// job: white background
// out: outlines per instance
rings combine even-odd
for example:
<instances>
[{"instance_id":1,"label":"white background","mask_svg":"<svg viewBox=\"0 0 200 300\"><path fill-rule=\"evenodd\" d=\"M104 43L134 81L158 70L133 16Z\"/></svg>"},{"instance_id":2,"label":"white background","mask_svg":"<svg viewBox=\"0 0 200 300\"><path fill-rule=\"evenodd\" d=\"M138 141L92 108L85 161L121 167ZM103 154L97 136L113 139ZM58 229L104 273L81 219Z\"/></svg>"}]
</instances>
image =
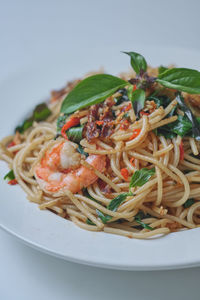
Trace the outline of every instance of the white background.
<instances>
[{"instance_id":1,"label":"white background","mask_svg":"<svg viewBox=\"0 0 200 300\"><path fill-rule=\"evenodd\" d=\"M81 47L91 48L114 45L125 49L127 44L137 45L142 44L150 45L175 46L200 50L200 21L199 17L200 1L196 0L138 1L101 0L45 1L0 0L0 77L1 81L17 73L19 69L25 68L38 58L45 57L46 53L52 56L52 61L60 49L79 49L81 54ZM150 272L130 272L106 270L83 266L63 261L43 254L29 248L0 230L0 299L4 300L45 299L88 299L135 299L139 300L164 299L199 299L199 283L200 268L176 271Z\"/></svg>"}]
</instances>

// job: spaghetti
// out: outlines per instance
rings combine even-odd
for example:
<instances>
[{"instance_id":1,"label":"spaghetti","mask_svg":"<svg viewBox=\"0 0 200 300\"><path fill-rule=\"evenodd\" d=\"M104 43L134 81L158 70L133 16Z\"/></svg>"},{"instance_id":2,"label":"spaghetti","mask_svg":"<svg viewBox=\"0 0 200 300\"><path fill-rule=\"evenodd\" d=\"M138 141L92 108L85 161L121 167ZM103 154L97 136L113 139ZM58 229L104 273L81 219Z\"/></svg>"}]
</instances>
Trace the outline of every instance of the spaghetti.
<instances>
[{"instance_id":1,"label":"spaghetti","mask_svg":"<svg viewBox=\"0 0 200 300\"><path fill-rule=\"evenodd\" d=\"M62 217L70 220L83 229L94 231L101 231L137 239L149 238L156 235L165 234L182 229L190 229L199 227L200 221L200 161L199 157L200 143L192 136L181 136L177 133L170 137L167 131L185 112L178 105L174 91L167 89L161 89L159 85L154 83L150 88L144 89L146 101L138 116L127 95L126 87L118 90L99 104L77 110L69 115L60 114L60 109L64 99L73 89L79 81L74 81L58 92L53 92L48 108L52 114L46 116L45 120L32 120L31 126L22 132L16 131L15 135L6 137L1 141L0 158L7 162L14 175L15 183L18 183L25 192L29 200L38 204L40 209L47 209ZM171 99L164 105L158 105L157 99ZM130 74L125 74L122 79L130 79ZM63 127L67 125L66 129L64 138L62 134ZM81 138L75 142L77 136L81 131ZM58 121L62 130L58 131ZM75 129L74 133L69 128Z\"/></svg>"}]
</instances>

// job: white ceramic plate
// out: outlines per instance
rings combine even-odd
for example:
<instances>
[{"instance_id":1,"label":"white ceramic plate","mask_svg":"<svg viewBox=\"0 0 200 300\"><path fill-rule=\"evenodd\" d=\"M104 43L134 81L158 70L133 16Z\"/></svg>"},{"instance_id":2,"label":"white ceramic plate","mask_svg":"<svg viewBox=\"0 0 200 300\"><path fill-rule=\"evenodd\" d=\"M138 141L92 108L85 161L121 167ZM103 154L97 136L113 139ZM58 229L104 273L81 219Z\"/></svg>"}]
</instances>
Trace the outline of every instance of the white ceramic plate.
<instances>
[{"instance_id":1,"label":"white ceramic plate","mask_svg":"<svg viewBox=\"0 0 200 300\"><path fill-rule=\"evenodd\" d=\"M191 230L170 234L166 236L149 240L138 240L102 233L95 233L82 230L69 221L63 219L48 211L40 211L36 204L28 202L24 193L19 186L10 186L2 179L4 174L8 171L7 165L0 161L0 172L1 176L0 185L1 192L0 201L0 226L29 245L40 250L64 259L85 264L115 269L142 270L172 269L200 265L200 229ZM48 56L39 61L35 61L25 70L18 71L16 76L0 83L0 99L1 103L0 120L0 138L11 133L13 129L37 103L47 98L51 89L58 88L64 85L66 81L80 76L89 71L105 66L107 71L113 74L128 70L129 64L129 58L125 55L120 53L121 50L141 52L152 66L163 64L175 63L180 66L199 68L200 53L189 50L153 47L139 47L135 48L130 46L125 48L110 48L75 51L66 51L62 53L57 53L53 58Z\"/></svg>"}]
</instances>

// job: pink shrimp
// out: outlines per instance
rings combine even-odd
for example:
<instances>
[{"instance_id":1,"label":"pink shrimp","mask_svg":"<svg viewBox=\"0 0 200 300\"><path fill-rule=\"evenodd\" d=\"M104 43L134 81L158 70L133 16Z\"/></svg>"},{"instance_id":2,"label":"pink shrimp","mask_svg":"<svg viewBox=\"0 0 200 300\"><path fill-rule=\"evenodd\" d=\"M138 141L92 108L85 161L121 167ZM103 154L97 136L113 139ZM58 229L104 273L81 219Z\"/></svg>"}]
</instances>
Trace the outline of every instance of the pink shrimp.
<instances>
[{"instance_id":1,"label":"pink shrimp","mask_svg":"<svg viewBox=\"0 0 200 300\"><path fill-rule=\"evenodd\" d=\"M65 190L69 190L73 193L79 192L82 188L87 187L95 182L98 178L96 174L90 169L80 164L81 158L81 154L76 151L77 145L69 141L64 141L62 140L45 152L44 156L42 158L39 163L35 166L34 173L36 179L41 189L47 193L56 196L61 196L65 194ZM88 163L102 173L105 169L106 163L106 157L103 155L89 155L86 161Z\"/></svg>"}]
</instances>

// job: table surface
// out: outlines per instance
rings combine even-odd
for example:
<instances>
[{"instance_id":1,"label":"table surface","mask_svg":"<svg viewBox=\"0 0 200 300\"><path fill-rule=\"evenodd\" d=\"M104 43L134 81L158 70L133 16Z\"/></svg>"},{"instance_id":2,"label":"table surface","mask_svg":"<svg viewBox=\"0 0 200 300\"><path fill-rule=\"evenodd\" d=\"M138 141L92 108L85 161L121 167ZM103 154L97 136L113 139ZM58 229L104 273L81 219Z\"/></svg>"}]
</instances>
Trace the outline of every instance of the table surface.
<instances>
[{"instance_id":1,"label":"table surface","mask_svg":"<svg viewBox=\"0 0 200 300\"><path fill-rule=\"evenodd\" d=\"M179 0L168 1L152 0L137 1L133 0L105 0L97 1L93 0L53 1L0 0L0 81L16 73L20 69L30 64L31 60L44 56L47 51L52 54L62 47L80 48L84 45L89 47L107 45L145 44L150 45L175 46L200 50L199 28L200 24L199 16L200 4L198 0L183 1ZM200 272L200 268L196 268L184 270L151 272L132 272L107 270L84 266L64 261L44 254L30 248L6 233L0 230L0 299L8 300L41 299L88 299L118 299L127 298L140 300L163 299L198 299L199 289L197 282Z\"/></svg>"}]
</instances>

